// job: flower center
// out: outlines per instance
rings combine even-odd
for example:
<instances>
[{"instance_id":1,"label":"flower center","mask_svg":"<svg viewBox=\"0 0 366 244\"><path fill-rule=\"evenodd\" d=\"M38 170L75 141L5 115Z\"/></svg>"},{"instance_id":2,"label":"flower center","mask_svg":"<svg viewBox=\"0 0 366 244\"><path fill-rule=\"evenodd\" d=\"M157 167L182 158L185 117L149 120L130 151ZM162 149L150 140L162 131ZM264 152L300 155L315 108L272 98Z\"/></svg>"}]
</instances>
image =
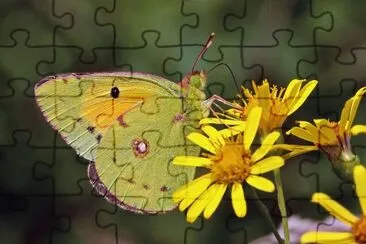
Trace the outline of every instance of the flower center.
<instances>
[{"instance_id":1,"label":"flower center","mask_svg":"<svg viewBox=\"0 0 366 244\"><path fill-rule=\"evenodd\" d=\"M355 240L359 243L366 243L366 216L364 215L362 215L360 219L354 224L352 228L352 232L355 237Z\"/></svg>"},{"instance_id":2,"label":"flower center","mask_svg":"<svg viewBox=\"0 0 366 244\"><path fill-rule=\"evenodd\" d=\"M249 151L245 151L241 143L237 144L227 144L221 148L219 152L215 155L209 155L209 158L214 162L211 166L211 171L216 182L221 183L227 184L236 182L241 183L249 176L251 163L251 155Z\"/></svg>"}]
</instances>

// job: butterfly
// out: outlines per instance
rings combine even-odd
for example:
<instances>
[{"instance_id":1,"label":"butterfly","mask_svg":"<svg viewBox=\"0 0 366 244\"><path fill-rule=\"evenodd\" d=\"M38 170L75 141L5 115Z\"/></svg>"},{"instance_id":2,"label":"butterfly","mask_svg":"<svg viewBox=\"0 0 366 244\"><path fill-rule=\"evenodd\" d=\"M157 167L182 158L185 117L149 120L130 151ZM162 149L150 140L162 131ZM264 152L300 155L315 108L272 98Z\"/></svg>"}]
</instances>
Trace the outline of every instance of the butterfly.
<instances>
[{"instance_id":1,"label":"butterfly","mask_svg":"<svg viewBox=\"0 0 366 244\"><path fill-rule=\"evenodd\" d=\"M204 92L207 80L207 72L194 70L195 66L212 43L214 36L212 32L194 63L192 70L177 84L164 78L149 74L132 72L74 73L60 74L46 77L37 83L35 87L35 95L37 103L46 120L76 152L80 156L90 161L88 168L88 176L91 183L98 193L105 197L108 201L124 209L138 213L163 213L174 209L176 205L171 201L171 196L176 188L194 179L195 170L190 167L175 166L170 163L174 157L180 155L187 155L198 156L200 149L186 140L185 135L199 128L199 120L208 116L210 105L215 98L206 99Z\"/></svg>"}]
</instances>

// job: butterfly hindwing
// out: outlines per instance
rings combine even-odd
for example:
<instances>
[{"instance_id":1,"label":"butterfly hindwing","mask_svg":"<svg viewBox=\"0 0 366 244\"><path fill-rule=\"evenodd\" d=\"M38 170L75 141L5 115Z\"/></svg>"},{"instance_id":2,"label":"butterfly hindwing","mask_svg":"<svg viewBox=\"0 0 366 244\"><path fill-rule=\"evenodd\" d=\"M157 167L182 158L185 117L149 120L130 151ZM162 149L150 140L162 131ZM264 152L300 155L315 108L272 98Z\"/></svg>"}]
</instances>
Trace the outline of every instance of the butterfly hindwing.
<instances>
[{"instance_id":1,"label":"butterfly hindwing","mask_svg":"<svg viewBox=\"0 0 366 244\"><path fill-rule=\"evenodd\" d=\"M187 117L183 120L178 115L184 115L182 99L176 96L174 97L159 97L147 100L144 104L137 107L125 114L122 125L118 120L105 135L97 149L95 165L91 165L95 171L89 173L92 182L100 193L106 196L107 200L123 208L140 213L156 213L168 211L173 209L177 206L172 202L171 195L177 188L193 179L195 168L176 166L171 164L172 159L178 155L199 155L199 148L186 141L185 135L194 130L198 127L198 120L191 120ZM157 111L154 113L147 113L151 111Z\"/></svg>"}]
</instances>

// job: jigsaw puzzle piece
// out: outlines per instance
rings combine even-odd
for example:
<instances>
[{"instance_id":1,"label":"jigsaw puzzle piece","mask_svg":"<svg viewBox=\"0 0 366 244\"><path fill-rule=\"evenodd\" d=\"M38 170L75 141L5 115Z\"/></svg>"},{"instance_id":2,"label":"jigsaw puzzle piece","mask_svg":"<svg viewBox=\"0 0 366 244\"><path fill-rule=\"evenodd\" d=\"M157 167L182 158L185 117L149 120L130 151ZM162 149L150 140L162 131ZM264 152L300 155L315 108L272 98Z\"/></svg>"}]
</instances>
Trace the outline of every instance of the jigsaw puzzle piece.
<instances>
[{"instance_id":1,"label":"jigsaw puzzle piece","mask_svg":"<svg viewBox=\"0 0 366 244\"><path fill-rule=\"evenodd\" d=\"M215 40L211 46L209 52L205 55L208 59L213 60L221 59L221 53L213 50L218 50L219 46L241 46L242 32L236 30L228 30L225 25L225 22L228 15L237 15L241 12L243 1L239 0L232 0L223 2L219 0L210 1L210 6L207 6L207 2L203 1L184 1L182 12L187 15L195 15L198 20L195 26L184 25L182 28L183 45L191 46L194 45L201 45L202 41L206 39L208 35L212 32L216 33Z\"/></svg>"},{"instance_id":2,"label":"jigsaw puzzle piece","mask_svg":"<svg viewBox=\"0 0 366 244\"><path fill-rule=\"evenodd\" d=\"M114 211L114 206L109 204L99 195L93 190L89 182L80 178L77 184L81 190L80 194L70 195L59 195L55 196L54 211L55 217L61 222L65 223L62 228L54 229L50 237L51 243L128 243L133 242L134 238L131 234L129 228L120 231L123 238L116 239L116 236L112 228L105 229L98 224L98 212L102 209L105 211Z\"/></svg>"},{"instance_id":3,"label":"jigsaw puzzle piece","mask_svg":"<svg viewBox=\"0 0 366 244\"><path fill-rule=\"evenodd\" d=\"M31 146L38 147L52 147L56 142L56 145L65 145L62 141L58 139L55 142L55 132L52 130L39 112L35 102L33 93L29 93L31 86L31 82L26 79L10 79L8 83L1 83L0 88L3 88L10 87L11 94L0 98L0 114L5 115L12 114L12 116L0 116L0 131L1 129L0 145L9 145L13 144L13 132L17 130L29 131L32 134L30 139L27 143ZM30 111L27 113L24 111ZM47 130L44 128L50 128Z\"/></svg>"},{"instance_id":4,"label":"jigsaw puzzle piece","mask_svg":"<svg viewBox=\"0 0 366 244\"><path fill-rule=\"evenodd\" d=\"M262 216L257 207L255 201L252 196L247 193L250 193L249 189L246 186L246 195L247 209L247 214L244 219L236 217L232 209L232 205L231 201L227 203L227 207L230 211L230 213L226 214L226 229L229 234L226 239L230 239L232 241L229 243L249 243L253 240L259 237L264 235L264 233L271 231L270 226L266 219ZM276 212L275 214L277 202L274 198L273 194L269 195L266 193L257 192L261 201L266 207L273 220L275 223L279 221L280 216ZM259 225L262 228L258 228ZM222 220L219 222L223 222Z\"/></svg>"},{"instance_id":5,"label":"jigsaw puzzle piece","mask_svg":"<svg viewBox=\"0 0 366 244\"><path fill-rule=\"evenodd\" d=\"M364 67L364 63L366 60L366 49L356 49L352 51L355 56L355 61L341 63L336 60L340 53L338 48L334 47L317 47L316 50L317 50L315 58L310 60L304 59L299 61L299 74L303 77L316 77L319 81L318 88L321 96L328 96L330 90L332 94L336 88L338 91L338 87L343 86L344 81L357 83L357 86L363 86L366 84L365 80L365 76L363 71ZM336 93L344 95L342 90Z\"/></svg>"},{"instance_id":6,"label":"jigsaw puzzle piece","mask_svg":"<svg viewBox=\"0 0 366 244\"><path fill-rule=\"evenodd\" d=\"M101 208L96 217L96 223L108 233L113 233L118 240L125 240L127 236L131 236L131 233L136 233L134 240L137 243L183 243L185 237L186 229L191 227L192 225L187 223L181 213L173 212L163 215L139 215L121 210L122 209L116 207L113 211L102 209ZM187 241L186 243L191 243Z\"/></svg>"},{"instance_id":7,"label":"jigsaw puzzle piece","mask_svg":"<svg viewBox=\"0 0 366 244\"><path fill-rule=\"evenodd\" d=\"M280 1L265 1L245 0L242 12L240 15L229 15L226 22L227 29L233 31L239 28L244 32L244 46L252 46L256 47L261 46L273 46L277 44L273 35L277 30L285 30L292 33L294 36L293 41L295 45L304 45L309 46L314 45L314 29L330 30L332 19L330 13L318 15L314 15L312 11L312 1L296 1L292 2ZM299 16L294 22L293 15Z\"/></svg>"},{"instance_id":8,"label":"jigsaw puzzle piece","mask_svg":"<svg viewBox=\"0 0 366 244\"><path fill-rule=\"evenodd\" d=\"M115 46L122 47L137 48L144 45L143 37L142 36L145 31L151 31L161 34L159 45L169 46L170 45L181 45L181 31L179 27L185 25L194 26L197 22L197 18L190 14L186 14L182 11L185 1L171 1L162 3L161 1L157 0L147 1L149 2L132 0L121 2L114 0L113 4L114 8L113 11L106 11L106 9L101 8L98 12L96 18L98 25L107 27L108 28L114 28L115 34ZM161 21L165 19L170 21L165 21L164 29L162 29ZM143 14L145 9L150 9L149 14ZM125 33L129 33L128 37Z\"/></svg>"},{"instance_id":9,"label":"jigsaw puzzle piece","mask_svg":"<svg viewBox=\"0 0 366 244\"><path fill-rule=\"evenodd\" d=\"M14 45L13 33L17 31L25 31L29 33L29 37L28 44L31 46L36 46L40 47L53 46L55 38L54 33L55 28L72 28L72 15L67 15L59 16L56 18L51 14L55 12L52 7L54 0L49 0L37 1L31 0L33 1L1 1L0 5L0 9L7 12L0 17L0 45ZM17 55L13 52L14 57L21 57L25 54ZM28 60L32 56L26 56ZM24 68L28 66L19 66L20 67ZM50 20L52 17L52 23ZM64 37L60 38L64 40Z\"/></svg>"},{"instance_id":10,"label":"jigsaw puzzle piece","mask_svg":"<svg viewBox=\"0 0 366 244\"><path fill-rule=\"evenodd\" d=\"M93 62L97 59L95 51L97 49L102 49L114 46L114 28L105 28L105 26L98 24L96 17L97 12L102 9L108 12L113 11L114 4L113 0L106 1L98 0L91 1L86 4L82 2L74 1L68 1L66 4L64 1L54 0L53 9L54 19L61 18L58 16L63 16L67 15L72 16L72 25L66 28L57 28L54 34L57 41L63 37L65 39L60 43L54 43L59 47L78 49L79 53L78 59L82 62L88 63Z\"/></svg>"},{"instance_id":11,"label":"jigsaw puzzle piece","mask_svg":"<svg viewBox=\"0 0 366 244\"><path fill-rule=\"evenodd\" d=\"M66 72L73 72L77 73L84 72L88 73L101 72L114 72L112 71L118 72L122 71L131 72L132 68L130 64L125 63L118 66L116 64L115 56L113 50L108 48L102 49L96 49L93 51L95 59L87 62L83 60L80 60L80 56L82 53L82 49L78 47L72 46L74 47L54 47L54 54L51 59L44 60L40 60L36 67L40 73L49 75Z\"/></svg>"},{"instance_id":12,"label":"jigsaw puzzle piece","mask_svg":"<svg viewBox=\"0 0 366 244\"><path fill-rule=\"evenodd\" d=\"M358 61L356 56L353 51L354 48L366 48L365 42L364 41L366 37L366 32L364 28L364 14L363 10L366 6L366 2L359 2L356 7L341 1L335 3L330 1L313 2L313 11L315 15L331 14L332 20L332 25L330 29L326 31L317 31L315 37L315 42L317 46L328 48L334 48L337 53L335 60L336 62L353 64ZM343 74L337 77L350 77L345 75L349 73L356 75L362 74L362 72L352 72L350 71L346 73L341 70L334 68L333 70L337 73L333 75Z\"/></svg>"},{"instance_id":13,"label":"jigsaw puzzle piece","mask_svg":"<svg viewBox=\"0 0 366 244\"><path fill-rule=\"evenodd\" d=\"M30 32L26 30L18 30L14 32L10 36L13 41L13 43L9 45L0 45L0 51L1 55L0 64L0 69L5 75L7 79L12 79L21 77L30 80L38 80L41 75L37 70L37 64L39 60L48 59L52 56L52 52L53 50L51 46L34 46L29 44L30 36Z\"/></svg>"},{"instance_id":14,"label":"jigsaw puzzle piece","mask_svg":"<svg viewBox=\"0 0 366 244\"><path fill-rule=\"evenodd\" d=\"M287 86L289 81L295 78L302 78L298 71L298 61L304 59L311 59L315 57L315 49L311 46L295 46L291 44L293 37L293 33L286 31L278 31L273 33L273 37L276 41L276 44L265 46L243 46L244 66L247 67L251 67L256 64L260 64L264 70L265 77L271 79L271 77L276 77L280 86ZM283 70L286 72L279 72L279 70ZM272 61L276 60L276 62Z\"/></svg>"},{"instance_id":15,"label":"jigsaw puzzle piece","mask_svg":"<svg viewBox=\"0 0 366 244\"><path fill-rule=\"evenodd\" d=\"M53 197L37 196L30 197L16 196L4 196L0 192L0 224L2 241L9 243L34 243L45 244L49 243L51 233L54 228L58 228L61 223L54 219L53 212L54 202Z\"/></svg>"},{"instance_id":16,"label":"jigsaw puzzle piece","mask_svg":"<svg viewBox=\"0 0 366 244\"><path fill-rule=\"evenodd\" d=\"M1 177L0 178L0 183L3 191L7 191L28 196L41 195L52 195L54 191L52 184L41 182L33 177L34 166L37 162L48 161L52 161L54 150L53 146L47 147L38 147L29 145L29 142L33 136L32 131L20 130L14 130L12 136L13 142L6 144L0 144L1 159L0 170ZM20 180L13 180L18 179Z\"/></svg>"},{"instance_id":17,"label":"jigsaw puzzle piece","mask_svg":"<svg viewBox=\"0 0 366 244\"><path fill-rule=\"evenodd\" d=\"M114 52L116 58L115 62L115 66L119 67L124 66L131 64L131 71L137 72L152 73L156 75L164 76L169 79L174 78L167 76L164 65L165 59L171 56L179 55L180 47L171 45L169 46L163 46L159 45L159 41L162 37L162 34L159 32L149 31L145 31L141 34L141 38L144 43L138 47L116 47ZM192 57L191 63L193 64L194 60ZM179 80L173 80L172 81L178 82ZM187 73L190 69L186 71Z\"/></svg>"},{"instance_id":18,"label":"jigsaw puzzle piece","mask_svg":"<svg viewBox=\"0 0 366 244\"><path fill-rule=\"evenodd\" d=\"M82 179L87 179L86 170L87 162L77 157L77 156L72 148L65 146L64 148L58 147L52 148L52 146L49 148L51 149L53 158L50 160L39 160L35 163L33 171L33 177L38 181L45 182L45 184L50 185L54 187L53 192L56 195L80 195L81 190L77 183Z\"/></svg>"}]
</instances>

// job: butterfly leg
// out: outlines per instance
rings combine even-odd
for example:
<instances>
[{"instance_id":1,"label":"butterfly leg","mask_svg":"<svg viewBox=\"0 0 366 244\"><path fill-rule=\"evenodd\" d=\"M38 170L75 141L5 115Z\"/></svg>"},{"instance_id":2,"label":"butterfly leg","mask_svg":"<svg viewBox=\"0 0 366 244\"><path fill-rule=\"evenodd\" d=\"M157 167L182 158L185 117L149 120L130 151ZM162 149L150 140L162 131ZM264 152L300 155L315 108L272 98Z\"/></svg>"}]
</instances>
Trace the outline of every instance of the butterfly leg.
<instances>
[{"instance_id":1,"label":"butterfly leg","mask_svg":"<svg viewBox=\"0 0 366 244\"><path fill-rule=\"evenodd\" d=\"M217 95L214 95L202 102L202 106L204 107L204 111L205 113L208 109L216 115L216 112L212 109L213 105L221 110L222 114L223 113L226 111L217 103L219 102L230 107L238 109L241 109L241 106L237 104L233 103L232 103Z\"/></svg>"}]
</instances>

